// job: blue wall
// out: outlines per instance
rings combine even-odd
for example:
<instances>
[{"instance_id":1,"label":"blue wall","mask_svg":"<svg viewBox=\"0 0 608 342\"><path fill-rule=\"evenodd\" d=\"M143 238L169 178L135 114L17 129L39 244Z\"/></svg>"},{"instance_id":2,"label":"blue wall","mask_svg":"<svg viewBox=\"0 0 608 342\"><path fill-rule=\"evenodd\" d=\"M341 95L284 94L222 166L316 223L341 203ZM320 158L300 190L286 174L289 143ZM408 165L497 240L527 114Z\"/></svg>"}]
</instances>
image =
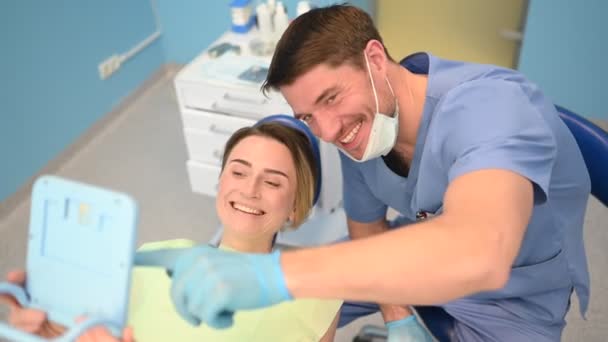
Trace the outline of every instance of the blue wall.
<instances>
[{"instance_id":1,"label":"blue wall","mask_svg":"<svg viewBox=\"0 0 608 342\"><path fill-rule=\"evenodd\" d=\"M608 77L608 39L606 35L608 28L606 17L608 13L608 1L599 0L574 1L570 0L531 0L526 24L523 44L520 57L519 69L544 89L545 93L557 103L590 118L608 120L608 103L606 99L606 81Z\"/></svg>"},{"instance_id":2,"label":"blue wall","mask_svg":"<svg viewBox=\"0 0 608 342\"><path fill-rule=\"evenodd\" d=\"M123 100L166 62L186 64L230 27L229 1L176 0L37 1L33 0L0 0L0 41L3 45L0 57L0 109L0 201L11 195L94 124ZM154 1L157 7L162 31L162 37L126 63L111 77L104 81L99 79L97 67L100 62L115 53L125 53L156 30L153 8ZM356 0L351 3L373 12L372 0ZM295 14L297 0L287 0L286 5L291 17ZM321 6L336 2L316 0L315 4Z\"/></svg>"},{"instance_id":3,"label":"blue wall","mask_svg":"<svg viewBox=\"0 0 608 342\"><path fill-rule=\"evenodd\" d=\"M230 28L230 20L229 0L219 0L184 0L180 1L170 0L156 0L158 5L163 34L163 46L167 62L185 64L190 61L223 33Z\"/></svg>"},{"instance_id":4,"label":"blue wall","mask_svg":"<svg viewBox=\"0 0 608 342\"><path fill-rule=\"evenodd\" d=\"M161 42L157 41L133 59L125 63L117 73L105 81L99 79L97 65L112 54L126 52L156 29L152 9L149 0L61 1L12 0L0 2L0 40L2 47L0 70L0 109L0 201L10 195L73 142L98 120L128 95L164 63L164 56Z\"/></svg>"},{"instance_id":5,"label":"blue wall","mask_svg":"<svg viewBox=\"0 0 608 342\"><path fill-rule=\"evenodd\" d=\"M171 0L157 0L162 24L164 50L168 62L175 62L183 65L190 61L223 33L230 28L230 17L229 0L218 1L186 0L179 1ZM374 9L373 0L356 0L347 2L371 13ZM286 0L282 2L287 6L289 17L294 17L298 0ZM310 2L317 6L324 6L343 1L327 0L314 0Z\"/></svg>"}]
</instances>

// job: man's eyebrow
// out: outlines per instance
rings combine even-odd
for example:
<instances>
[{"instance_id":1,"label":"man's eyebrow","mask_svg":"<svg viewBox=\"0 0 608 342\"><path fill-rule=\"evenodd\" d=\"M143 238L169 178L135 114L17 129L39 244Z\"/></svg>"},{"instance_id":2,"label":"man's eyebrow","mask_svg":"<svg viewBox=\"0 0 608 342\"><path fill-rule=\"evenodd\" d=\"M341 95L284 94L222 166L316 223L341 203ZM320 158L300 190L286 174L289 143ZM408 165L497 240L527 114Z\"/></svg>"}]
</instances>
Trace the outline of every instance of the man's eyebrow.
<instances>
[{"instance_id":1,"label":"man's eyebrow","mask_svg":"<svg viewBox=\"0 0 608 342\"><path fill-rule=\"evenodd\" d=\"M283 172L279 170L266 168L262 170L266 173L275 174L276 174L284 177L288 179L290 179L289 178L286 173ZM250 167L253 165L251 163L245 160L241 159L233 159L228 162L230 163L237 163Z\"/></svg>"},{"instance_id":2,"label":"man's eyebrow","mask_svg":"<svg viewBox=\"0 0 608 342\"><path fill-rule=\"evenodd\" d=\"M314 103L316 105L320 103L332 93L333 93L338 90L338 86L332 86L332 87L325 89L317 98ZM294 113L295 118L300 120L303 116L310 115L310 113Z\"/></svg>"}]
</instances>

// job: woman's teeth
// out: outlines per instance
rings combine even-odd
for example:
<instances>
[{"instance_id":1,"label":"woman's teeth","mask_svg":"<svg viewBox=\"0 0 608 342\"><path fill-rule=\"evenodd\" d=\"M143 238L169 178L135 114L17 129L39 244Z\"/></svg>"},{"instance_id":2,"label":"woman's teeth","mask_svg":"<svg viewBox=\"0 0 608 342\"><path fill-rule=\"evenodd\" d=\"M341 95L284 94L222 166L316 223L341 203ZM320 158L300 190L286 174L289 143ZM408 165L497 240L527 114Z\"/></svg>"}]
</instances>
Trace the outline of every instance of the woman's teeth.
<instances>
[{"instance_id":1,"label":"woman's teeth","mask_svg":"<svg viewBox=\"0 0 608 342\"><path fill-rule=\"evenodd\" d=\"M239 211L241 211L250 214L256 215L260 215L264 214L264 212L260 210L255 209L239 204L233 202L232 205L233 208Z\"/></svg>"},{"instance_id":2,"label":"woman's teeth","mask_svg":"<svg viewBox=\"0 0 608 342\"><path fill-rule=\"evenodd\" d=\"M362 125L362 121L360 121L349 133L344 139L343 139L339 141L343 144L347 144L353 141L355 137L359 131Z\"/></svg>"}]
</instances>

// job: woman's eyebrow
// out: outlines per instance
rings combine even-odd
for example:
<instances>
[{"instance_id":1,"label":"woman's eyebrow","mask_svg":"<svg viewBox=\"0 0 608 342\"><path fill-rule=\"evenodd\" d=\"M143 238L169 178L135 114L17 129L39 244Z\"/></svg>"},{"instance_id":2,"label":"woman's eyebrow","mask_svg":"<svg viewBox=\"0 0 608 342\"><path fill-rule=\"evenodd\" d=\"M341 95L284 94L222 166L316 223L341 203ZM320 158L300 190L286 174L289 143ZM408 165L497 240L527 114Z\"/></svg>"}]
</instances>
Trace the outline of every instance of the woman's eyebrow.
<instances>
[{"instance_id":1,"label":"woman's eyebrow","mask_svg":"<svg viewBox=\"0 0 608 342\"><path fill-rule=\"evenodd\" d=\"M275 169L264 168L264 172L268 173L275 174L283 176L288 179L290 179L289 178L286 173L283 172Z\"/></svg>"},{"instance_id":2,"label":"woman's eyebrow","mask_svg":"<svg viewBox=\"0 0 608 342\"><path fill-rule=\"evenodd\" d=\"M245 160L241 159L233 159L228 162L230 163L234 162L245 165L246 166L251 167L252 165L251 163Z\"/></svg>"},{"instance_id":3,"label":"woman's eyebrow","mask_svg":"<svg viewBox=\"0 0 608 342\"><path fill-rule=\"evenodd\" d=\"M266 168L262 170L266 173L274 174L282 176L288 179L290 179L289 178L285 172L279 170L267 168ZM251 163L245 160L241 159L233 159L228 162L230 163L238 163L244 165L248 167L252 167Z\"/></svg>"}]
</instances>

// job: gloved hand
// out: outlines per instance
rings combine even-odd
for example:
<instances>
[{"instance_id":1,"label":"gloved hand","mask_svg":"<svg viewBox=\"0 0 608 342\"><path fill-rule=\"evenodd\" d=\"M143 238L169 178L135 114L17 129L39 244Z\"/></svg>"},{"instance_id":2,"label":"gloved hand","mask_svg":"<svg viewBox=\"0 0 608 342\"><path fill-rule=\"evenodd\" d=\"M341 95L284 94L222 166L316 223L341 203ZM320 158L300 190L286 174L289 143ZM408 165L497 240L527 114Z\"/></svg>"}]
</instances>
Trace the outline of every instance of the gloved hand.
<instances>
[{"instance_id":1,"label":"gloved hand","mask_svg":"<svg viewBox=\"0 0 608 342\"><path fill-rule=\"evenodd\" d=\"M175 265L171 290L171 297L178 313L187 321L196 326L203 322L214 328L226 328L232 325L234 312L240 310L261 308L273 305L292 298L287 289L280 263L280 252L269 254L253 254L237 253L220 250L209 246L201 246L190 249L178 257Z\"/></svg>"},{"instance_id":2,"label":"gloved hand","mask_svg":"<svg viewBox=\"0 0 608 342\"><path fill-rule=\"evenodd\" d=\"M403 319L386 323L388 330L388 338L387 342L430 342L434 341L433 337L430 334L419 322L414 314Z\"/></svg>"}]
</instances>

